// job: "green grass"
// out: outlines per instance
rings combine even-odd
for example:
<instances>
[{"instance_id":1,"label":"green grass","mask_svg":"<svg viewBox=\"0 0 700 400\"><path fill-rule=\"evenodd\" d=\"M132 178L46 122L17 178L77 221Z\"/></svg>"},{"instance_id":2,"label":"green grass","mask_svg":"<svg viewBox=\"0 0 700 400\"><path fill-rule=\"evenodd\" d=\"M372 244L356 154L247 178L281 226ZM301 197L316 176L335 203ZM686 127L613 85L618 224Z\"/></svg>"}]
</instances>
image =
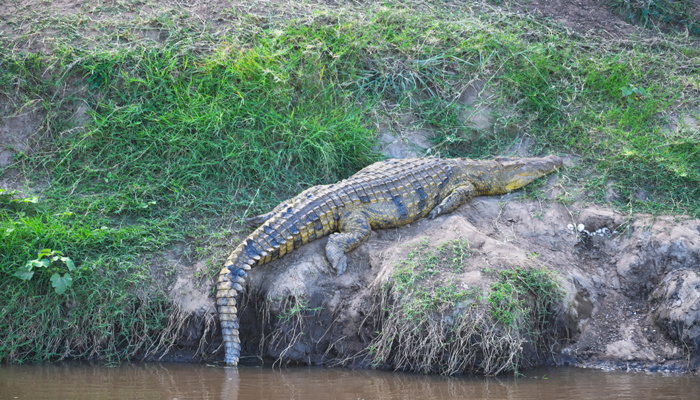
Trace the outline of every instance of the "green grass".
<instances>
[{"instance_id":1,"label":"green grass","mask_svg":"<svg viewBox=\"0 0 700 400\"><path fill-rule=\"evenodd\" d=\"M19 361L59 356L60 350L45 351L43 332L22 319L29 314L53 315L51 341L60 342L91 322L63 313L67 303L106 313L101 319L114 328L103 334L113 347L95 345L82 353L135 354L145 346L121 328L142 315L164 315L168 308L164 292L170 275L150 263L164 250L183 243L188 254L197 254L231 236L243 214L262 212L311 185L339 180L380 158L373 150L377 123L398 120L405 112L417 116L412 126L435 132L433 154L479 158L502 154L525 135L532 139L528 152L534 155L555 153L577 156L581 165L561 172L566 190L584 187L588 201L601 201L609 184L620 194L615 206L630 211L700 214L700 136L686 127L673 132L665 128L676 114L699 114L700 46L686 38L662 37L653 43L583 37L529 17L502 14L487 7L477 15L456 4L435 3L431 9L411 2L394 5L300 12L297 19L249 16L232 10L220 13L227 26L217 29L180 10L124 22L107 9L100 23L78 16L31 14L38 33L53 26L60 33L47 54L0 52L0 99L6 99L13 116L38 108L43 116L37 138L0 174L20 174L41 189L38 203L0 203L0 283L6 288L0 296L0 339L14 335L23 339L3 344L0 360ZM22 282L11 274L46 248L60 251L75 261L81 272L65 296L52 295L48 275ZM485 83L491 96L483 103L494 117L491 129L479 132L459 115L474 108L455 101L472 78ZM99 308L105 291L113 291L132 306ZM77 125L70 111L80 105L88 108L87 123ZM142 35L156 30L163 41L144 40ZM645 96L624 95L632 88L644 89ZM147 301L133 293L148 286ZM15 48L10 41L0 38L2 48ZM643 202L634 195L641 190L649 195Z\"/></svg>"},{"instance_id":2,"label":"green grass","mask_svg":"<svg viewBox=\"0 0 700 400\"><path fill-rule=\"evenodd\" d=\"M465 260L470 254L467 242L459 239L445 242L434 249L429 249L427 238L409 252L406 257L392 274L391 280L384 284L385 292L392 291L397 297L397 302L402 309L403 318L417 323L429 317L432 313L444 311L466 302L471 302L480 298L479 290L458 288L454 281L456 275L462 272ZM442 278L437 280L430 279L441 273Z\"/></svg>"},{"instance_id":3,"label":"green grass","mask_svg":"<svg viewBox=\"0 0 700 400\"><path fill-rule=\"evenodd\" d=\"M499 273L498 280L492 284L486 299L490 306L491 314L494 320L506 326L510 327L526 323L521 319L533 317L541 330L550 318L553 309L562 298L562 290L554 273L543 268L538 269L532 268L517 268L513 270L504 270ZM532 307L525 302L528 297L532 300Z\"/></svg>"},{"instance_id":4,"label":"green grass","mask_svg":"<svg viewBox=\"0 0 700 400\"><path fill-rule=\"evenodd\" d=\"M281 324L288 323L293 320L298 320L305 317L314 316L324 308L318 307L313 308L309 306L309 302L305 295L298 295L294 294L288 298L278 298L277 300L280 304L284 304L282 312L277 316ZM266 301L270 302L273 300L269 299Z\"/></svg>"}]
</instances>

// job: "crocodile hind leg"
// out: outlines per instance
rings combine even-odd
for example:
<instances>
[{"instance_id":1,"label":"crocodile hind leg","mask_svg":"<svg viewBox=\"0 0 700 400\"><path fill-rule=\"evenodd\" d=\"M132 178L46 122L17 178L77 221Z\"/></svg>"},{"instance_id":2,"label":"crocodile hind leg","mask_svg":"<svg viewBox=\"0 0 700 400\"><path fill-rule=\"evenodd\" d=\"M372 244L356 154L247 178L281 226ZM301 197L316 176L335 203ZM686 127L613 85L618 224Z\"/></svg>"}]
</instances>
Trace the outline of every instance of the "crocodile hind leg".
<instances>
[{"instance_id":1,"label":"crocodile hind leg","mask_svg":"<svg viewBox=\"0 0 700 400\"><path fill-rule=\"evenodd\" d=\"M358 247L369 238L371 231L370 224L367 216L360 212L354 211L341 215L339 222L339 232L331 235L326 246L326 255L337 275L341 275L347 269L347 257L345 253Z\"/></svg>"},{"instance_id":2,"label":"crocodile hind leg","mask_svg":"<svg viewBox=\"0 0 700 400\"><path fill-rule=\"evenodd\" d=\"M475 193L475 188L472 184L467 182L463 185L457 187L437 206L429 212L428 218L433 219L440 215L448 213L453 211L473 197Z\"/></svg>"}]
</instances>

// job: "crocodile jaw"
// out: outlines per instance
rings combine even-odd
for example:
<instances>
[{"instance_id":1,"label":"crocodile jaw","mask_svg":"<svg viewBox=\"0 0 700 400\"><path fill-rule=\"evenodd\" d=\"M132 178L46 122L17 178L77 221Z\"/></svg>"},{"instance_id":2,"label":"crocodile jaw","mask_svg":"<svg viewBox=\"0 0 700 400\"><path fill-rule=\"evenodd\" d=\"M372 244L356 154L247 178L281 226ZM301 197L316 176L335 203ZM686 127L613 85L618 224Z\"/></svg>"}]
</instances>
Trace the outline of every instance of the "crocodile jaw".
<instances>
[{"instance_id":1,"label":"crocodile jaw","mask_svg":"<svg viewBox=\"0 0 700 400\"><path fill-rule=\"evenodd\" d=\"M507 192L524 186L538 178L543 176L557 169L563 165L562 158L555 156L550 156L542 158L497 158L495 161L499 162L502 166L502 181Z\"/></svg>"}]
</instances>

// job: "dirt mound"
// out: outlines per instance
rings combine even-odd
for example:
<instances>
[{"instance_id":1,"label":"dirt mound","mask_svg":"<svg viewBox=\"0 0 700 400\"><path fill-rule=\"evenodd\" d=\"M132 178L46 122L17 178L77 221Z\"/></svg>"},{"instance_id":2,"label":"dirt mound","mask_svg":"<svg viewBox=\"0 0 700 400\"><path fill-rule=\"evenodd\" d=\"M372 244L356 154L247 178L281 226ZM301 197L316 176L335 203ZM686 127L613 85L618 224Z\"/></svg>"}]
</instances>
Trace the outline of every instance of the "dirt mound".
<instances>
[{"instance_id":1,"label":"dirt mound","mask_svg":"<svg viewBox=\"0 0 700 400\"><path fill-rule=\"evenodd\" d=\"M542 328L546 355L536 338L512 333L507 338L521 347L515 355L523 366L554 362L603 367L632 367L651 370L682 369L697 364L700 345L700 291L700 221L639 216L629 221L622 213L596 207L577 208L551 202L522 201L509 197L480 197L451 214L432 220L422 220L401 228L373 232L369 242L349 254L348 270L341 276L333 275L324 256L325 238L305 246L282 259L251 271L241 309L243 362L250 359L314 365L348 365L419 370L426 357L424 348L417 359L398 359L400 331L383 355L378 354L378 339L387 328L391 305L387 301L387 285L417 255L436 257L434 274L414 285L435 290L441 288L482 294L478 297L437 308L422 318L438 322L415 330L428 341L430 326L454 326L460 315L471 313L471 305L486 306L501 271L540 267L557 275L565 293ZM466 245L457 270L448 268L454 261L440 255L439 249L457 240ZM478 371L486 353L473 355L461 370ZM438 365L444 355L430 355ZM472 319L485 318L483 314L470 314ZM519 319L533 318L528 313Z\"/></svg>"}]
</instances>

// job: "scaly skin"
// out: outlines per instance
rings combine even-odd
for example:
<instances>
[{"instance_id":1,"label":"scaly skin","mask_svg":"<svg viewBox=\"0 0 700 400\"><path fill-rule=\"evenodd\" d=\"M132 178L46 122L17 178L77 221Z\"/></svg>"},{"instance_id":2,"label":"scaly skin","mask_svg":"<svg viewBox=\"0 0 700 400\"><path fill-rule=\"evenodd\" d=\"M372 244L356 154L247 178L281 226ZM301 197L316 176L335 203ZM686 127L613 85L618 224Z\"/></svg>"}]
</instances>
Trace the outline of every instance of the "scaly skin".
<instances>
[{"instance_id":1,"label":"scaly skin","mask_svg":"<svg viewBox=\"0 0 700 400\"><path fill-rule=\"evenodd\" d=\"M358 247L369 238L371 229L399 227L425 217L431 219L454 210L475 196L505 194L555 170L562 165L562 159L553 156L542 158L498 158L492 161L478 161L467 159L416 158L390 160L370 165L349 178L333 185L315 186L276 207L272 212L249 219L251 223L262 224L235 249L220 272L217 288L217 303L224 340L226 365L237 366L240 353L236 299L237 292L241 291L248 270L278 258L313 240L331 234L326 247L326 255L338 276L346 270L347 258L345 253Z\"/></svg>"}]
</instances>

